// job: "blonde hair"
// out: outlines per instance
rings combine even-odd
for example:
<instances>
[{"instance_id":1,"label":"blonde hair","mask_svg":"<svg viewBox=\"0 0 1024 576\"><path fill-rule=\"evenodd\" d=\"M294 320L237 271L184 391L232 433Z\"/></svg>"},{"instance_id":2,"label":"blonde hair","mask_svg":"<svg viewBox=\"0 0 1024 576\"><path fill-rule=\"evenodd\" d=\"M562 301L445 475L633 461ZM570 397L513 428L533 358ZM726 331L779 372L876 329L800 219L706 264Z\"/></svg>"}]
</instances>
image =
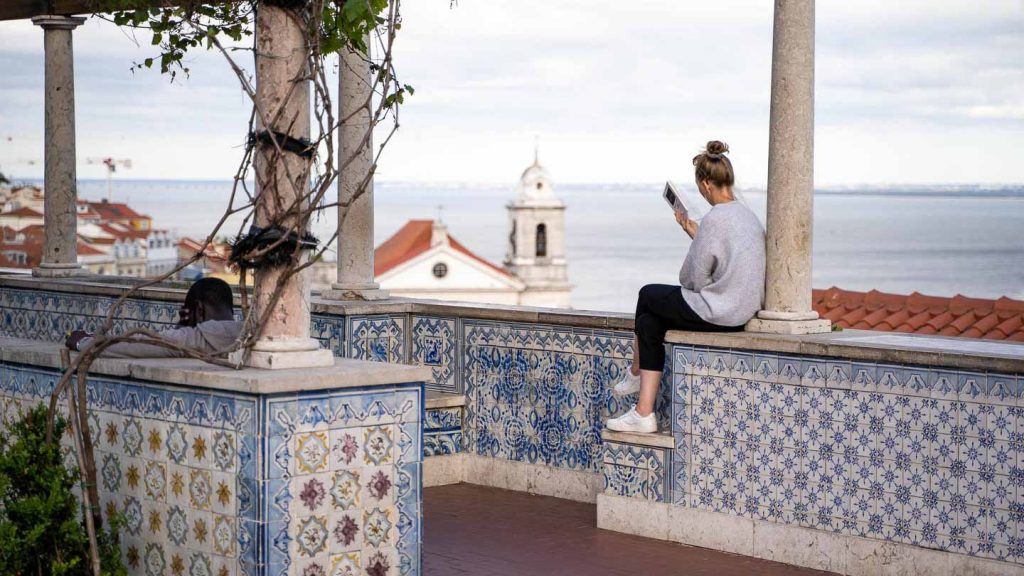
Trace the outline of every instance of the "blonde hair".
<instances>
[{"instance_id":1,"label":"blonde hair","mask_svg":"<svg viewBox=\"0 0 1024 576\"><path fill-rule=\"evenodd\" d=\"M732 187L735 179L733 168L730 161L725 155L729 150L728 145L718 140L708 142L704 150L692 159L695 170L695 177L698 182L707 180L719 187Z\"/></svg>"}]
</instances>

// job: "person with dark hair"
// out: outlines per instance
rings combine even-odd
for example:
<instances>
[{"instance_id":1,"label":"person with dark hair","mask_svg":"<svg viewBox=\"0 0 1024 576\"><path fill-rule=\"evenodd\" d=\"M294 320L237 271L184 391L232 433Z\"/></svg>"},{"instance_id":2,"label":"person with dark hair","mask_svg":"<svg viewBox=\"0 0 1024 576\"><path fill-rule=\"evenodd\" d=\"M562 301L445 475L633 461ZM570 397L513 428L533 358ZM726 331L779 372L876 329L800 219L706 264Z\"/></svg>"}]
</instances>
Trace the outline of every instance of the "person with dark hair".
<instances>
[{"instance_id":1,"label":"person with dark hair","mask_svg":"<svg viewBox=\"0 0 1024 576\"><path fill-rule=\"evenodd\" d=\"M233 296L231 288L225 281L215 278L204 278L197 281L191 286L179 311L178 327L158 332L161 338L176 345L205 353L219 352L229 348L241 333L242 323L234 319ZM119 342L103 350L102 357L124 358L178 358L186 356L181 350L140 342ZM87 346L92 335L83 331L73 331L67 337L64 345L71 350L80 351Z\"/></svg>"},{"instance_id":2,"label":"person with dark hair","mask_svg":"<svg viewBox=\"0 0 1024 576\"><path fill-rule=\"evenodd\" d=\"M649 284L640 289L636 308L633 362L612 392L617 396L639 395L637 403L624 414L607 422L608 430L649 433L657 432L657 420L653 411L665 361L665 335L668 330L713 331L739 331L761 309L764 296L766 262L765 233L758 218L735 196L733 167L727 155L728 146L720 141L711 141L693 160L697 188L712 207L699 224L677 211L674 218L693 240L679 275L680 285Z\"/></svg>"}]
</instances>

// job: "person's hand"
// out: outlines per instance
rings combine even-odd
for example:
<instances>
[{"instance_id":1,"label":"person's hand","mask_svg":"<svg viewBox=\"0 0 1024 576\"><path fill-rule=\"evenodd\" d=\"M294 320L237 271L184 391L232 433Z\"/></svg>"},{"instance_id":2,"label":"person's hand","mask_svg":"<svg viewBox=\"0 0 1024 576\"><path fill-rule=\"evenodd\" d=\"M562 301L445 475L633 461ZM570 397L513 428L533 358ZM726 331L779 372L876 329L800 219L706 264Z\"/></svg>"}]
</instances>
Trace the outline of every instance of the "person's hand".
<instances>
[{"instance_id":1,"label":"person's hand","mask_svg":"<svg viewBox=\"0 0 1024 576\"><path fill-rule=\"evenodd\" d=\"M183 327L193 326L192 319L192 314L190 309L187 306L183 305L179 310L179 317L178 326Z\"/></svg>"},{"instance_id":2,"label":"person's hand","mask_svg":"<svg viewBox=\"0 0 1024 576\"><path fill-rule=\"evenodd\" d=\"M674 215L677 222L690 237L694 239L699 227L698 222L688 219L685 213L680 211L675 211Z\"/></svg>"},{"instance_id":3,"label":"person's hand","mask_svg":"<svg viewBox=\"0 0 1024 576\"><path fill-rule=\"evenodd\" d=\"M80 330L75 330L67 334L65 342L65 346L70 350L74 351L78 351L80 342L86 338L91 337L90 333Z\"/></svg>"},{"instance_id":4,"label":"person's hand","mask_svg":"<svg viewBox=\"0 0 1024 576\"><path fill-rule=\"evenodd\" d=\"M686 219L682 224L684 231L693 239L697 233L699 228L699 224L694 220Z\"/></svg>"}]
</instances>

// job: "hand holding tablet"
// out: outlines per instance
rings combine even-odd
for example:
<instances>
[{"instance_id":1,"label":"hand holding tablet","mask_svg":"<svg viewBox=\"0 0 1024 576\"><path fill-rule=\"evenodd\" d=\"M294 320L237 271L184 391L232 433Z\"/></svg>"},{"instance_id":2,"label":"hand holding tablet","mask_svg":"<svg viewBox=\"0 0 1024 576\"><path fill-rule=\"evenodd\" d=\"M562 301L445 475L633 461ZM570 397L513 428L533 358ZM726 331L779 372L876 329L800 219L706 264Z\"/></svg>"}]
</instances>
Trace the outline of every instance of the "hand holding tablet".
<instances>
[{"instance_id":1,"label":"hand holding tablet","mask_svg":"<svg viewBox=\"0 0 1024 576\"><path fill-rule=\"evenodd\" d=\"M669 181L666 185L662 195L666 202L672 207L674 211L682 213L683 217L690 220L697 221L701 220L705 214L704 205L708 204L698 193L691 191L685 189L681 191L675 187L673 183Z\"/></svg>"}]
</instances>

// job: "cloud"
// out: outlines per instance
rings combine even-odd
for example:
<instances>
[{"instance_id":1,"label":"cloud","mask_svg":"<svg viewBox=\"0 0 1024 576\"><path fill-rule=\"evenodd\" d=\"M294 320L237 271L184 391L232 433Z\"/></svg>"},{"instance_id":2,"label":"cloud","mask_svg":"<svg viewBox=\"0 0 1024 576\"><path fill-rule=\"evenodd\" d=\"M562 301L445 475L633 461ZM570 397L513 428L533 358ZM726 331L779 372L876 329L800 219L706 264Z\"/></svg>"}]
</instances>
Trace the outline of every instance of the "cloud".
<instances>
[{"instance_id":1,"label":"cloud","mask_svg":"<svg viewBox=\"0 0 1024 576\"><path fill-rule=\"evenodd\" d=\"M687 179L690 156L710 138L728 141L743 185L762 186L766 179L773 5L762 0L675 2L667 0L460 0L453 8L448 0L403 2L404 20L395 55L401 79L417 89L401 113L401 127L378 169L381 180L404 180L513 182L531 157L535 135L540 137L542 158L559 181L595 182ZM1024 167L1008 153L1024 147L1024 9L1024 1L915 0L817 3L816 174L819 183L1024 181ZM75 32L79 156L129 154L137 160L132 177L229 178L236 164L250 108L219 54L194 55L192 78L171 84L154 71L130 72L131 64L153 53L145 34L133 41L112 25L94 20ZM22 158L42 155L42 34L35 26L19 22L0 24L0 169ZM1000 161L984 174L976 174L964 158L991 157L992 143L998 143ZM99 168L81 166L80 176L102 177ZM17 172L32 176L30 167L16 166ZM18 146L3 140L13 134Z\"/></svg>"}]
</instances>

